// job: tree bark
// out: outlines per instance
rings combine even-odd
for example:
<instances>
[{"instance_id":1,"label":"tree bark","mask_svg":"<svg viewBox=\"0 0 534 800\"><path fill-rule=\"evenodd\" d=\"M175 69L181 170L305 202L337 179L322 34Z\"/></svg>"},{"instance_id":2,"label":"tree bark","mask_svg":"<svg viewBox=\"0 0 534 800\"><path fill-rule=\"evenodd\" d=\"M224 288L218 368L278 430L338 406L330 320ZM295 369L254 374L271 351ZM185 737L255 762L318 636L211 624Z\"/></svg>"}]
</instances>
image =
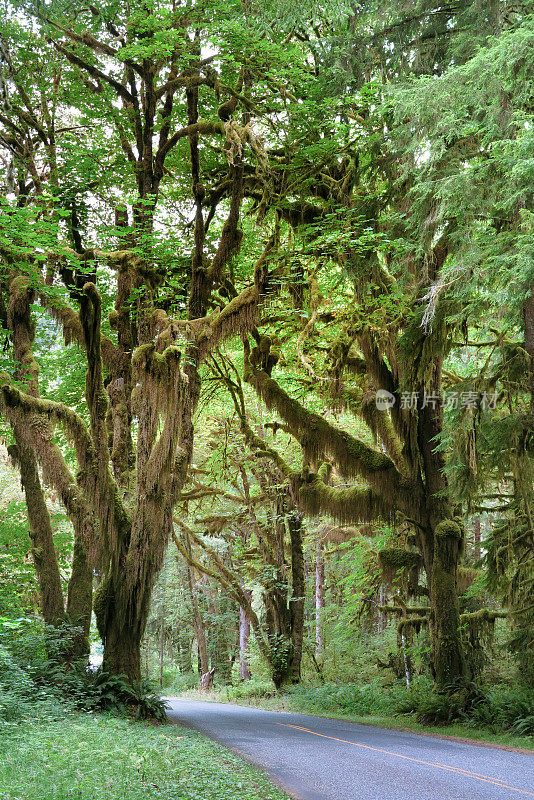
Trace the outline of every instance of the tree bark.
<instances>
[{"instance_id":1,"label":"tree bark","mask_svg":"<svg viewBox=\"0 0 534 800\"><path fill-rule=\"evenodd\" d=\"M103 665L103 670L112 675L124 676L130 681L139 681L141 677L141 644L142 636L138 626L130 628L124 625L118 615L112 615L107 629Z\"/></svg>"},{"instance_id":2,"label":"tree bark","mask_svg":"<svg viewBox=\"0 0 534 800\"><path fill-rule=\"evenodd\" d=\"M195 584L193 574L193 570L186 561L186 565L188 580L188 585L192 604L195 632L197 641L198 655L200 666L200 674L202 675L208 672L209 665L206 640L203 620L199 610ZM187 546L190 553L191 546L188 537L186 537Z\"/></svg>"},{"instance_id":3,"label":"tree bark","mask_svg":"<svg viewBox=\"0 0 534 800\"><path fill-rule=\"evenodd\" d=\"M93 572L90 564L85 546L80 542L79 537L75 537L71 574L68 585L67 604L67 617L72 624L82 629L82 638L80 642L80 654L88 654L90 649L89 638L92 608L93 588Z\"/></svg>"},{"instance_id":4,"label":"tree bark","mask_svg":"<svg viewBox=\"0 0 534 800\"><path fill-rule=\"evenodd\" d=\"M456 574L462 535L459 525L451 520L444 520L434 530L434 555L431 574L430 593L430 629L432 645L432 658L436 688L440 691L446 691L458 685L464 677L464 663L459 631L459 607Z\"/></svg>"},{"instance_id":5,"label":"tree bark","mask_svg":"<svg viewBox=\"0 0 534 800\"><path fill-rule=\"evenodd\" d=\"M33 453L21 443L15 427L16 454L25 496L30 529L31 549L39 586L41 611L46 625L58 626L65 621L64 601L60 575L50 519L39 477L36 458Z\"/></svg>"},{"instance_id":6,"label":"tree bark","mask_svg":"<svg viewBox=\"0 0 534 800\"><path fill-rule=\"evenodd\" d=\"M386 590L385 585L381 582L379 590L379 605L378 622L377 631L378 635L383 635L386 625L386 619L384 611L382 609L386 603Z\"/></svg>"},{"instance_id":7,"label":"tree bark","mask_svg":"<svg viewBox=\"0 0 534 800\"><path fill-rule=\"evenodd\" d=\"M189 673L193 671L191 656L191 646L192 642L191 638L187 632L183 630L178 632L178 648L179 668L181 673L184 674Z\"/></svg>"},{"instance_id":8,"label":"tree bark","mask_svg":"<svg viewBox=\"0 0 534 800\"><path fill-rule=\"evenodd\" d=\"M302 517L299 512L294 511L288 515L288 525L290 534L292 567L292 596L290 600L291 635L292 643L291 676L291 683L299 683L301 676L301 667L303 644L305 600L305 573L302 540Z\"/></svg>"},{"instance_id":9,"label":"tree bark","mask_svg":"<svg viewBox=\"0 0 534 800\"><path fill-rule=\"evenodd\" d=\"M251 679L251 675L247 661L248 646L250 634L250 623L245 613L244 609L240 605L239 612L239 669L240 679L243 681ZM252 596L251 590L244 588L244 591L249 599L250 600Z\"/></svg>"},{"instance_id":10,"label":"tree bark","mask_svg":"<svg viewBox=\"0 0 534 800\"><path fill-rule=\"evenodd\" d=\"M428 579L430 606L430 632L432 651L432 658L436 687L440 691L445 691L460 684L464 680L465 671L459 627L460 623L457 581L457 570L464 534L458 523L452 519L453 515L451 506L445 498L447 487L444 453L437 448L438 438L443 429L443 408L429 404L418 412L418 436L419 449L423 459L425 482L423 493L424 511L429 523L420 543ZM440 392L442 360L436 355L429 383L436 392Z\"/></svg>"},{"instance_id":11,"label":"tree bark","mask_svg":"<svg viewBox=\"0 0 534 800\"><path fill-rule=\"evenodd\" d=\"M315 607L316 611L315 624L315 657L318 664L321 665L323 661L325 648L324 637L324 620L323 616L325 607L325 567L322 536L318 535L316 545L315 594Z\"/></svg>"},{"instance_id":12,"label":"tree bark","mask_svg":"<svg viewBox=\"0 0 534 800\"><path fill-rule=\"evenodd\" d=\"M24 488L32 543L32 552L40 588L42 613L46 623L57 626L66 621L82 628L81 636L77 637L67 655L68 658L86 656L89 651L89 632L92 604L92 571L88 563L86 549L75 522L75 537L72 568L68 588L66 615L63 594L50 519L39 477L36 453L27 443L21 425L31 422L26 418L24 423L18 422L13 424L16 447L16 452ZM18 365L14 376L25 383L28 395L39 399L38 366L34 358L32 349L35 333L31 318L31 303L35 297L25 278L20 276L13 279L10 285L10 297L8 321L13 334L13 353Z\"/></svg>"},{"instance_id":13,"label":"tree bark","mask_svg":"<svg viewBox=\"0 0 534 800\"><path fill-rule=\"evenodd\" d=\"M474 557L477 562L480 561L481 555L481 521L479 516L476 516L474 520Z\"/></svg>"},{"instance_id":14,"label":"tree bark","mask_svg":"<svg viewBox=\"0 0 534 800\"><path fill-rule=\"evenodd\" d=\"M530 357L530 382L531 404L531 411L534 425L534 287L531 287L529 295L525 301L523 307L523 317L525 337L525 348Z\"/></svg>"}]
</instances>

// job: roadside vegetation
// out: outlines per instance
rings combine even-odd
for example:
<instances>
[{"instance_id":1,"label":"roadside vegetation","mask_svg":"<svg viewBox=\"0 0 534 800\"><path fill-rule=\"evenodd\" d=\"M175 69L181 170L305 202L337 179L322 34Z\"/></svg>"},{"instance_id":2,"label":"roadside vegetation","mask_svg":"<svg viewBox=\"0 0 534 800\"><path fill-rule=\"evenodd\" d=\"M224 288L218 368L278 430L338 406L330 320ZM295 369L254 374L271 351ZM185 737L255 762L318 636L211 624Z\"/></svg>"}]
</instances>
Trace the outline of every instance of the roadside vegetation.
<instances>
[{"instance_id":1,"label":"roadside vegetation","mask_svg":"<svg viewBox=\"0 0 534 800\"><path fill-rule=\"evenodd\" d=\"M59 704L35 699L18 719L0 722L0 799L7 800L132 800L164 797L169 800L286 800L287 795L273 785L261 771L252 767L226 749L207 740L197 733L175 726L156 727L147 723L133 723L117 716L72 712Z\"/></svg>"},{"instance_id":2,"label":"roadside vegetation","mask_svg":"<svg viewBox=\"0 0 534 800\"><path fill-rule=\"evenodd\" d=\"M165 724L164 703L145 685L133 687L123 680L87 671L82 664L72 663L68 669L58 667L50 658L51 636L36 625L21 621L8 623L4 620L0 627L0 799L5 800L132 800L164 797L169 800L284 800L287 796L273 785L263 773L222 747L189 730ZM43 649L46 640L48 655Z\"/></svg>"},{"instance_id":3,"label":"roadside vegetation","mask_svg":"<svg viewBox=\"0 0 534 800\"><path fill-rule=\"evenodd\" d=\"M216 702L226 702L272 710L343 719L359 723L469 739L477 741L534 751L533 718L533 693L504 686L495 686L485 692L480 690L466 711L465 703L445 702L442 696L433 694L430 680L421 677L409 690L402 686L385 688L382 684L334 683L292 686L279 693L267 682L251 682L237 686L216 688L207 693L194 689L183 692L181 697Z\"/></svg>"}]
</instances>

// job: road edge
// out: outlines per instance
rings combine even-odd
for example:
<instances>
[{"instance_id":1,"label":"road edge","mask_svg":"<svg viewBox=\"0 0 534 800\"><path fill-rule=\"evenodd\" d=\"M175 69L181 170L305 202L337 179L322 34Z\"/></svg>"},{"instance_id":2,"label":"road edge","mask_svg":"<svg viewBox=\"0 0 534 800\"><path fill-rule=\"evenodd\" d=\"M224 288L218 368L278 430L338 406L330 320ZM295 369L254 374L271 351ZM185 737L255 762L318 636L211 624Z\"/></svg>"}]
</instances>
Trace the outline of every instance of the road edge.
<instances>
[{"instance_id":1,"label":"road edge","mask_svg":"<svg viewBox=\"0 0 534 800\"><path fill-rule=\"evenodd\" d=\"M467 737L457 736L449 734L443 734L433 731L426 731L416 730L404 725L385 725L366 720L352 719L345 717L336 717L331 715L321 714L292 710L288 711L278 709L266 708L248 703L235 701L230 702L219 698L202 698L201 702L209 702L253 708L258 710L281 714L294 714L327 720L349 722L353 724L379 728L383 730L392 730L408 732L417 735L469 744L487 748L501 750L534 756L534 749L523 748L492 742L487 742ZM175 695L168 698L187 701L194 699Z\"/></svg>"}]
</instances>

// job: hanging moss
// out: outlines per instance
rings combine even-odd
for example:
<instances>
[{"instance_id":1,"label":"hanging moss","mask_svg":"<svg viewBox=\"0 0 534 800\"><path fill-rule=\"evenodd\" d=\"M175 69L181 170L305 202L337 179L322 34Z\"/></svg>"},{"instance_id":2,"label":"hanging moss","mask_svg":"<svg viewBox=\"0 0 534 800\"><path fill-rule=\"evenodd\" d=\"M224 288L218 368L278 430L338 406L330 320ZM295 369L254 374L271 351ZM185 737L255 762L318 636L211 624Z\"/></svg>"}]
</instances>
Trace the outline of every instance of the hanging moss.
<instances>
[{"instance_id":1,"label":"hanging moss","mask_svg":"<svg viewBox=\"0 0 534 800\"><path fill-rule=\"evenodd\" d=\"M320 415L310 411L286 393L279 385L260 365L265 363L266 353L258 347L253 357L247 344L245 350L245 380L251 384L262 398L269 409L275 409L300 443L309 461L318 461L326 455L332 458L343 475L349 478L360 476L366 479L374 490L380 493L384 503L393 506L409 508L411 513L413 505L413 491L407 482L397 470L392 460L386 455L370 447L365 443L330 424ZM263 350L267 349L264 343Z\"/></svg>"},{"instance_id":2,"label":"hanging moss","mask_svg":"<svg viewBox=\"0 0 534 800\"><path fill-rule=\"evenodd\" d=\"M474 612L460 615L460 631L467 667L473 678L477 677L483 670L491 654L494 636L496 619L507 617L507 613L484 608Z\"/></svg>"},{"instance_id":3,"label":"hanging moss","mask_svg":"<svg viewBox=\"0 0 534 800\"><path fill-rule=\"evenodd\" d=\"M482 570L470 567L459 566L457 570L457 579L458 589L460 593L465 593L469 587L473 585L477 579L482 574Z\"/></svg>"},{"instance_id":4,"label":"hanging moss","mask_svg":"<svg viewBox=\"0 0 534 800\"><path fill-rule=\"evenodd\" d=\"M360 486L345 488L328 487L318 476L311 476L304 483L300 475L295 475L291 482L292 493L295 500L303 510L312 515L323 513L327 514L339 521L349 523L370 522L379 518L387 519L390 515L390 507L381 496L368 487Z\"/></svg>"},{"instance_id":5,"label":"hanging moss","mask_svg":"<svg viewBox=\"0 0 534 800\"><path fill-rule=\"evenodd\" d=\"M257 321L257 314L263 286L259 287L255 285L247 288L225 305L222 311L213 318L209 325L205 326L197 340L198 354L199 359L204 358L206 354L212 351L222 340L237 334L245 334L253 328Z\"/></svg>"},{"instance_id":6,"label":"hanging moss","mask_svg":"<svg viewBox=\"0 0 534 800\"><path fill-rule=\"evenodd\" d=\"M404 363L407 369L405 378L407 386L424 385L431 385L437 358L446 354L449 343L448 339L449 327L447 323L447 312L451 304L440 298L433 308L433 314L430 318L426 318L425 309L421 307L410 322L400 340L400 348Z\"/></svg>"},{"instance_id":7,"label":"hanging moss","mask_svg":"<svg viewBox=\"0 0 534 800\"><path fill-rule=\"evenodd\" d=\"M335 545L346 543L358 537L373 537L376 533L375 529L371 525L363 524L357 527L351 526L338 526L332 527L327 530L322 538L323 542Z\"/></svg>"},{"instance_id":8,"label":"hanging moss","mask_svg":"<svg viewBox=\"0 0 534 800\"><path fill-rule=\"evenodd\" d=\"M379 551L378 556L384 579L389 582L393 582L399 571L404 569L411 570L417 570L421 567L422 559L420 553L399 548L384 548Z\"/></svg>"},{"instance_id":9,"label":"hanging moss","mask_svg":"<svg viewBox=\"0 0 534 800\"><path fill-rule=\"evenodd\" d=\"M406 637L410 633L419 633L421 629L429 624L429 620L428 615L411 615L398 621L397 629L400 634L404 633ZM410 608L409 611L414 611L415 609ZM429 612L431 609L425 609Z\"/></svg>"},{"instance_id":10,"label":"hanging moss","mask_svg":"<svg viewBox=\"0 0 534 800\"><path fill-rule=\"evenodd\" d=\"M108 622L108 617L113 611L113 590L112 583L108 578L104 578L96 589L93 599L93 610L95 615L98 632L103 642L105 643L105 638Z\"/></svg>"}]
</instances>

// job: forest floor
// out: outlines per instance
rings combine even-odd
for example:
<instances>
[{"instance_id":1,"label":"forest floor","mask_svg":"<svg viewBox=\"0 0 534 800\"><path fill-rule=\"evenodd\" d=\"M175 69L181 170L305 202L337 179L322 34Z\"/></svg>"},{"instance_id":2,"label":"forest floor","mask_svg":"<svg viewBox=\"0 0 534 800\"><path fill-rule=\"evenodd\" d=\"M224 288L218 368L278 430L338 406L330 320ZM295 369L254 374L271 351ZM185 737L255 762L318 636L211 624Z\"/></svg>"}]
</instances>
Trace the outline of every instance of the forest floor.
<instances>
[{"instance_id":1,"label":"forest floor","mask_svg":"<svg viewBox=\"0 0 534 800\"><path fill-rule=\"evenodd\" d=\"M336 709L325 710L317 707L307 700L305 692L300 691L296 694L286 691L266 693L261 696L246 695L246 685L242 685L236 693L235 687L220 687L208 692L190 690L180 693L180 697L185 699L224 703L230 703L272 711L291 712L326 718L343 720L363 724L439 737L453 738L460 741L511 749L517 749L534 753L534 736L522 736L513 732L495 732L490 729L457 722L440 725L429 725L418 723L413 714L370 714L366 715L349 713Z\"/></svg>"},{"instance_id":2,"label":"forest floor","mask_svg":"<svg viewBox=\"0 0 534 800\"><path fill-rule=\"evenodd\" d=\"M287 800L287 795L271 783L262 770L253 767L225 748L190 730L174 726L157 726L102 714L76 713L42 713L37 702L35 716L0 725L0 800L131 800L150 800L154 798L169 800Z\"/></svg>"}]
</instances>

